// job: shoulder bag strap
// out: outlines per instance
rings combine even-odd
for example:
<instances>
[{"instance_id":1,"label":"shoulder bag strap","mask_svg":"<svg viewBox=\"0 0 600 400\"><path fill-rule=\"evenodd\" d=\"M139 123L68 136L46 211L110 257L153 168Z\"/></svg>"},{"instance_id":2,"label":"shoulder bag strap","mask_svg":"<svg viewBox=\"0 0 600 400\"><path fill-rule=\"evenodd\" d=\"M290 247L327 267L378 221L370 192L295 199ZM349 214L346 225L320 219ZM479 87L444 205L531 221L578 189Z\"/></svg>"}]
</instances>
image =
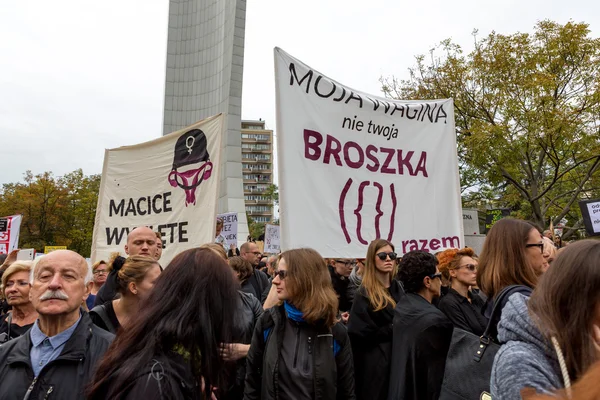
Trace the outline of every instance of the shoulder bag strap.
<instances>
[{"instance_id":1,"label":"shoulder bag strap","mask_svg":"<svg viewBox=\"0 0 600 400\"><path fill-rule=\"evenodd\" d=\"M116 333L116 330L113 324L108 316L106 309L104 305L99 305L95 307L89 312L93 312L101 318L108 330L112 333Z\"/></svg>"}]
</instances>

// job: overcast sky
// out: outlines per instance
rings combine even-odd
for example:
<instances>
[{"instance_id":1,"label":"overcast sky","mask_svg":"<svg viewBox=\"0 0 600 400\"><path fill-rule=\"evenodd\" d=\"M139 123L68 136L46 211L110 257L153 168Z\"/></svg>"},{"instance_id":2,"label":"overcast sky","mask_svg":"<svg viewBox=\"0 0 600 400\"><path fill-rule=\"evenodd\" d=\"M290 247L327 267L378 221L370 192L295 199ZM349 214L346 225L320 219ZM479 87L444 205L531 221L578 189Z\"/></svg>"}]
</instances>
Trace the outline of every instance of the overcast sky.
<instances>
[{"instance_id":1,"label":"overcast sky","mask_svg":"<svg viewBox=\"0 0 600 400\"><path fill-rule=\"evenodd\" d=\"M19 181L27 169L37 173L52 171L58 176L81 167L86 174L101 173L104 149L137 143L161 136L167 33L168 0L104 0L100 2L85 0L46 0L18 1L0 0L0 122L1 156L0 183ZM589 23L594 37L600 32L600 3L596 1L507 0L494 2L477 0L430 1L378 0L364 1L304 0L300 2L268 0L247 0L244 80L242 113L244 119L265 119L269 128L275 129L275 115L273 65L273 48L277 46L326 75L346 85L365 92L380 94L379 76L406 77L415 55L426 53L444 38L451 38L467 50L472 49L472 31L476 28L482 37L494 30L499 33L531 32L537 21L547 18L563 23L570 20Z\"/></svg>"}]
</instances>

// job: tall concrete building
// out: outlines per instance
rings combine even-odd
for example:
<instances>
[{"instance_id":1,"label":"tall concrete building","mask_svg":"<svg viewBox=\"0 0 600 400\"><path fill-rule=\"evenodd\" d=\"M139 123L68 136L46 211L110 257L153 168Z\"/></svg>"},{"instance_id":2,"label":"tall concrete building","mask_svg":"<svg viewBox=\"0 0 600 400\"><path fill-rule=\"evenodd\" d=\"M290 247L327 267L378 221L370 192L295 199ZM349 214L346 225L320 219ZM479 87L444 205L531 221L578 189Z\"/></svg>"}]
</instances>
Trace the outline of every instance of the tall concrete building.
<instances>
[{"instance_id":1,"label":"tall concrete building","mask_svg":"<svg viewBox=\"0 0 600 400\"><path fill-rule=\"evenodd\" d=\"M242 145L242 166L244 189L244 194L247 214L256 222L271 222L273 217L273 205L271 199L265 196L265 192L273 182L273 131L265 129L265 121L260 120L256 121L244 120L242 123L241 135Z\"/></svg>"},{"instance_id":2,"label":"tall concrete building","mask_svg":"<svg viewBox=\"0 0 600 400\"><path fill-rule=\"evenodd\" d=\"M206 117L221 113L227 115L225 136L222 141L221 176L218 212L238 212L238 241L243 242L248 234L248 229L245 210L241 163L241 107L244 51L246 0L170 0L169 16L163 134L167 134L190 125Z\"/></svg>"}]
</instances>

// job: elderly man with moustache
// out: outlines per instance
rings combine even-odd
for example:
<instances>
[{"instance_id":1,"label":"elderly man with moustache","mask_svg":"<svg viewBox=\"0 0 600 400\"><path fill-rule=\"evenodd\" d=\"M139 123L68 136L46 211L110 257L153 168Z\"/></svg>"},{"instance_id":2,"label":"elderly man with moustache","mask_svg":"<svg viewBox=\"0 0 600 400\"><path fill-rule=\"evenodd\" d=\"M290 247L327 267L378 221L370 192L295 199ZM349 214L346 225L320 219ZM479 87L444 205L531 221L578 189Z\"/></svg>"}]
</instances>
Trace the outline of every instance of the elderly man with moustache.
<instances>
[{"instance_id":1,"label":"elderly man with moustache","mask_svg":"<svg viewBox=\"0 0 600 400\"><path fill-rule=\"evenodd\" d=\"M60 250L51 253L37 260L32 267L30 297L33 305L39 316L29 332L22 336L0 346L0 400L17 400L57 399L66 400L83 398L86 386L93 376L96 366L113 339L113 335L95 326L86 312L81 311L80 306L89 295L92 272L85 259L76 253L68 250Z\"/></svg>"},{"instance_id":2,"label":"elderly man with moustache","mask_svg":"<svg viewBox=\"0 0 600 400\"><path fill-rule=\"evenodd\" d=\"M124 248L125 252L128 256L142 255L152 257L157 260L161 257L162 251L162 240L159 245L158 235L148 227L137 227L128 233L127 242ZM94 307L113 300L117 293L117 274L126 259L122 257L117 257L112 264L112 268L104 284L97 294L94 303Z\"/></svg>"}]
</instances>

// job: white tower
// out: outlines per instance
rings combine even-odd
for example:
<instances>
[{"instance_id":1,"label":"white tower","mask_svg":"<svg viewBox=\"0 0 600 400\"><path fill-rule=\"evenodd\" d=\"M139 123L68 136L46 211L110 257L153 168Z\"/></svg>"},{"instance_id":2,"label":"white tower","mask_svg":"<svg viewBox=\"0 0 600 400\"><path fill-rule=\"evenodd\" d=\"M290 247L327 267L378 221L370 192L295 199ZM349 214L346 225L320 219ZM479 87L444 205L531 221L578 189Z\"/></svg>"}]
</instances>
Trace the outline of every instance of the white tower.
<instances>
[{"instance_id":1,"label":"white tower","mask_svg":"<svg viewBox=\"0 0 600 400\"><path fill-rule=\"evenodd\" d=\"M170 0L163 133L167 134L185 127L206 117L221 113L227 116L225 135L222 141L221 175L218 212L238 212L238 242L244 242L248 234L243 188L241 157L241 109L245 30L246 0Z\"/></svg>"}]
</instances>

